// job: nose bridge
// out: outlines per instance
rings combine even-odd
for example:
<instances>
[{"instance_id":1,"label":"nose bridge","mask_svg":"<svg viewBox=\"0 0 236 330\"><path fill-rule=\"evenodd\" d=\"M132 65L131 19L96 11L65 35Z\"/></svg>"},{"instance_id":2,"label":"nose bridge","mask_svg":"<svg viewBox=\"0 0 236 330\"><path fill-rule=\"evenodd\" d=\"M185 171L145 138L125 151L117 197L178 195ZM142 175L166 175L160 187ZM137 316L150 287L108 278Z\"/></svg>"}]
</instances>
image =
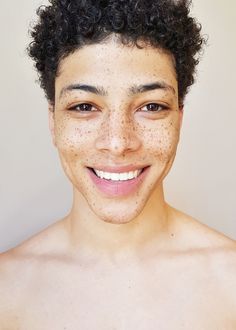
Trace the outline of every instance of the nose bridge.
<instances>
[{"instance_id":1,"label":"nose bridge","mask_svg":"<svg viewBox=\"0 0 236 330\"><path fill-rule=\"evenodd\" d=\"M106 122L107 128L107 135L106 137L110 150L114 151L117 153L121 153L125 151L126 149L130 149L131 147L131 141L133 137L131 132L132 132L133 127L132 123L132 119L130 117L124 109L119 108L109 112L107 123Z\"/></svg>"},{"instance_id":2,"label":"nose bridge","mask_svg":"<svg viewBox=\"0 0 236 330\"><path fill-rule=\"evenodd\" d=\"M133 126L132 119L130 118L130 114L126 111L124 109L120 108L109 112L106 125L107 125L109 132L110 138L125 137L128 135L129 131Z\"/></svg>"},{"instance_id":3,"label":"nose bridge","mask_svg":"<svg viewBox=\"0 0 236 330\"><path fill-rule=\"evenodd\" d=\"M109 110L104 119L103 124L101 128L101 132L99 132L100 138L99 149L106 149L113 153L118 154L124 153L127 150L134 150L138 148L140 144L137 136L135 132L135 124L133 119L130 113L125 109L120 107L115 109L114 108Z\"/></svg>"}]
</instances>

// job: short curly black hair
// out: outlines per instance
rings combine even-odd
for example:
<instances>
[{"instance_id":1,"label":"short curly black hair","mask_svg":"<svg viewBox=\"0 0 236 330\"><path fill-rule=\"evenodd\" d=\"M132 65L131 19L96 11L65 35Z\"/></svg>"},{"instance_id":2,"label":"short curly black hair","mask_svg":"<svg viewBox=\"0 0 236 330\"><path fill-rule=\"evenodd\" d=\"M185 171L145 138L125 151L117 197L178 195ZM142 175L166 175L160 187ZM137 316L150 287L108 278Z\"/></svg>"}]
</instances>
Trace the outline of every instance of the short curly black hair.
<instances>
[{"instance_id":1,"label":"short curly black hair","mask_svg":"<svg viewBox=\"0 0 236 330\"><path fill-rule=\"evenodd\" d=\"M61 60L78 49L86 45L102 42L112 34L116 33L123 44L140 47L139 42L144 41L153 46L166 50L174 56L176 73L179 87L178 91L180 102L184 100L189 88L194 82L195 71L205 39L201 34L201 25L190 14L191 0L49 0L51 5L39 7L37 11L39 19L30 32L32 40L28 47L28 54L35 62L41 86L44 90L47 98L53 105L55 101L55 81Z\"/></svg>"}]
</instances>

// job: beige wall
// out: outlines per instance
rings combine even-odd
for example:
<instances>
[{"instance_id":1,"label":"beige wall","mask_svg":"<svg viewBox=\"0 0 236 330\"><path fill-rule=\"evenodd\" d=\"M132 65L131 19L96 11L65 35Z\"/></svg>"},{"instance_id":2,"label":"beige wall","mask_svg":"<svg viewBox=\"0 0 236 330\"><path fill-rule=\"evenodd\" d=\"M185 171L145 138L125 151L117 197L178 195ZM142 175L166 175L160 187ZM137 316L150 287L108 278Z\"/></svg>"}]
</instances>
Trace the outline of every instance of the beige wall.
<instances>
[{"instance_id":1,"label":"beige wall","mask_svg":"<svg viewBox=\"0 0 236 330\"><path fill-rule=\"evenodd\" d=\"M0 143L1 167L0 200L0 252L8 249L65 215L69 209L71 201L71 188L60 167L56 152L50 142L47 120L47 105L42 92L35 83L36 75L24 50L28 41L27 28L34 15L37 6L46 2L35 0L22 0L20 1L2 1L0 13L1 48L1 61L0 88L1 98ZM236 27L235 22L236 2L232 0L195 0L193 11L202 23L205 33L209 34L209 44L200 67L197 83L187 98L181 142L175 164L166 182L166 193L167 201L176 207L192 215L210 226L219 230L236 240L236 108L235 104L236 92L236 44L235 40Z\"/></svg>"}]
</instances>

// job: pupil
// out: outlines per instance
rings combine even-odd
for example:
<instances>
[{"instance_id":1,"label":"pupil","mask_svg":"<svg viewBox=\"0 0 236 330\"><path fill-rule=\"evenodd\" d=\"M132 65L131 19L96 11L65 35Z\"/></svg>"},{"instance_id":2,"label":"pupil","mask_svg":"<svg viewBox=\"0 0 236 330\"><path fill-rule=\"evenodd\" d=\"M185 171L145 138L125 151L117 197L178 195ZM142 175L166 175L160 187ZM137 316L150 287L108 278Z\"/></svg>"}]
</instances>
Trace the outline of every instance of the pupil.
<instances>
[{"instance_id":1,"label":"pupil","mask_svg":"<svg viewBox=\"0 0 236 330\"><path fill-rule=\"evenodd\" d=\"M148 110L152 111L156 111L157 109L157 105L155 104L149 104L148 106Z\"/></svg>"},{"instance_id":2,"label":"pupil","mask_svg":"<svg viewBox=\"0 0 236 330\"><path fill-rule=\"evenodd\" d=\"M82 104L81 107L82 107L82 111L90 111L91 109L91 105L87 104Z\"/></svg>"}]
</instances>

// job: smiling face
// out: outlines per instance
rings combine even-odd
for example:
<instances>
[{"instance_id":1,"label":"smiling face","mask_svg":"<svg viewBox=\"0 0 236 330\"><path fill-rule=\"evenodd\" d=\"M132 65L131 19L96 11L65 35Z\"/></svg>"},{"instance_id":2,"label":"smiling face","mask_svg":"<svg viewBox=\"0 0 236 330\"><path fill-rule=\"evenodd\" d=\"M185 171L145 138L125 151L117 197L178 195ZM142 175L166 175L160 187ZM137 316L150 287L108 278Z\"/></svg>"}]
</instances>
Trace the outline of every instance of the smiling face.
<instances>
[{"instance_id":1,"label":"smiling face","mask_svg":"<svg viewBox=\"0 0 236 330\"><path fill-rule=\"evenodd\" d=\"M104 43L86 46L63 59L61 63L55 86L56 91L54 112L49 112L51 130L54 142L58 150L63 167L74 187L75 197L78 203L82 200L86 201L87 206L99 218L110 223L125 223L129 222L143 212L155 191L162 191L162 182L169 170L174 159L179 138L182 115L178 102L178 86L172 57L165 52L147 46L143 49L121 45L113 40Z\"/></svg>"}]
</instances>

